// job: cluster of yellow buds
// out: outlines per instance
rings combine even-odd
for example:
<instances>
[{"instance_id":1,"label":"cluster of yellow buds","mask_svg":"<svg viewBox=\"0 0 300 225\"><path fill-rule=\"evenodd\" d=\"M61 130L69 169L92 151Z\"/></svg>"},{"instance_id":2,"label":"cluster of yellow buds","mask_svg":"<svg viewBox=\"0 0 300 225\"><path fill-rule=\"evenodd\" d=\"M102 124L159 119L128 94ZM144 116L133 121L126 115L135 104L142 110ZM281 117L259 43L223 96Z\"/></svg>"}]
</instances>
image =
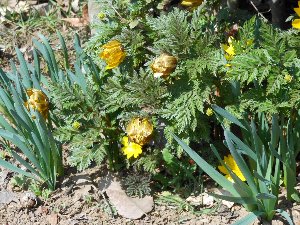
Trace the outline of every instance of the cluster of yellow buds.
<instances>
[{"instance_id":1,"label":"cluster of yellow buds","mask_svg":"<svg viewBox=\"0 0 300 225\"><path fill-rule=\"evenodd\" d=\"M122 45L119 41L115 40L112 40L102 46L102 50L100 54L99 55L100 58L105 61L107 65L105 69L112 69L118 67L122 62L126 56L126 54ZM151 66L151 68L154 73L154 77L158 77L167 78L175 69L177 65L177 58L169 54L163 53L157 58L156 58Z\"/></svg>"},{"instance_id":2,"label":"cluster of yellow buds","mask_svg":"<svg viewBox=\"0 0 300 225\"><path fill-rule=\"evenodd\" d=\"M41 90L35 89L27 89L26 92L29 98L24 104L25 106L28 110L31 108L38 111L46 121L47 117L48 119L49 107L49 102L47 97Z\"/></svg>"},{"instance_id":3,"label":"cluster of yellow buds","mask_svg":"<svg viewBox=\"0 0 300 225\"><path fill-rule=\"evenodd\" d=\"M153 131L153 126L151 122L148 119L144 118L133 118L129 123L126 128L126 132L128 136L123 137L122 142L123 145L122 150L124 154L125 155L126 155L128 159L132 157L137 158L140 153L141 155L142 151L142 146L146 144L150 141Z\"/></svg>"},{"instance_id":4,"label":"cluster of yellow buds","mask_svg":"<svg viewBox=\"0 0 300 225\"><path fill-rule=\"evenodd\" d=\"M174 56L164 53L157 58L156 58L151 66L151 68L154 73L154 77L158 77L167 78L175 69L177 65L177 60Z\"/></svg>"}]
</instances>

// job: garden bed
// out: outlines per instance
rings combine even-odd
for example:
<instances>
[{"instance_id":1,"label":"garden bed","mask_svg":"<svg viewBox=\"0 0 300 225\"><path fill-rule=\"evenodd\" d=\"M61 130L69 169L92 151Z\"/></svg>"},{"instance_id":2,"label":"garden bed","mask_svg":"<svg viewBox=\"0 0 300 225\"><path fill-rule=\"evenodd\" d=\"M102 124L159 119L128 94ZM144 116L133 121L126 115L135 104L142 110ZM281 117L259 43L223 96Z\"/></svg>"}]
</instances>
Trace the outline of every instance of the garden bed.
<instances>
[{"instance_id":1,"label":"garden bed","mask_svg":"<svg viewBox=\"0 0 300 225\"><path fill-rule=\"evenodd\" d=\"M180 208L178 205L165 202L159 202L155 203L153 210L141 218L136 220L127 219L116 214L111 214L110 210L106 205L109 200L106 195L101 195L99 184L100 180L106 177L104 168L99 167L95 167L86 170L81 173L67 173L61 187L47 199L39 200L38 205L30 209L24 208L19 201L24 195L25 191L16 192L13 187L9 184L12 173L2 168L0 175L0 197L2 192L13 192L15 196L11 203L4 204L0 204L0 224L17 224L32 225L30 224L53 225L59 224L68 225L93 224L117 224L121 225L126 224L155 224L159 225L172 224L188 224L192 225L219 224L231 224L249 214L243 207L236 205L229 208L221 203L216 202L208 208L204 205L199 209L204 210L208 210L212 209L210 213L199 213L195 214L188 210ZM287 201L283 197L280 203L281 208L289 211L296 225L300 223L300 206ZM287 223L283 218L275 217L271 225L283 225ZM154 201L158 200L161 193L157 192L154 195ZM260 224L258 220L252 224ZM105 202L103 196L106 198Z\"/></svg>"},{"instance_id":2,"label":"garden bed","mask_svg":"<svg viewBox=\"0 0 300 225\"><path fill-rule=\"evenodd\" d=\"M210 1L194 0L168 1L153 0L124 2L124 0L58 1L7 1L0 9L0 224L7 224L177 224L231 224L239 220L241 224L300 224L299 166L300 138L300 69L299 58L300 0L297 5L290 1L281 6L284 14L278 13L279 6L272 2L250 1L246 3L214 0Z\"/></svg>"}]
</instances>

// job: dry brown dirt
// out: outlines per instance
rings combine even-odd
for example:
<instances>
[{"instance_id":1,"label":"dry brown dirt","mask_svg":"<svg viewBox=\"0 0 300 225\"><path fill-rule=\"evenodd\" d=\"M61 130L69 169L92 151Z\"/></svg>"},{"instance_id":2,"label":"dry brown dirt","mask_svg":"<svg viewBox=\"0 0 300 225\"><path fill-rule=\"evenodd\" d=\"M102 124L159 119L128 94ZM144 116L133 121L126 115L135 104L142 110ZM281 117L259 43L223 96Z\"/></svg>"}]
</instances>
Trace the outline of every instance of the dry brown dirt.
<instances>
[{"instance_id":1,"label":"dry brown dirt","mask_svg":"<svg viewBox=\"0 0 300 225\"><path fill-rule=\"evenodd\" d=\"M70 172L62 182L61 187L51 195L48 199L44 200L39 199L37 206L30 209L23 207L20 200L24 195L25 191L16 192L10 184L13 174L4 168L0 168L0 193L7 192L15 196L6 204L0 204L0 224L9 225L58 225L73 225L96 224L134 224L138 225L149 224L157 225L178 224L203 225L207 224L216 225L231 224L244 216L248 214L240 205L235 205L230 209L224 205L220 204L217 210L211 214L196 215L189 211L180 210L172 205L155 203L154 209L151 212L136 220L132 220L121 217L114 212L112 208L107 207L108 199L106 195L99 192L99 181L105 177L102 167L95 167L86 170L80 173L74 173ZM279 206L287 210L292 216L295 224L300 224L300 205L295 203L293 204L282 199ZM268 224L277 225L286 224L283 219L276 216L273 222ZM258 220L253 224L261 224ZM0 195L0 203L1 201L1 193Z\"/></svg>"}]
</instances>

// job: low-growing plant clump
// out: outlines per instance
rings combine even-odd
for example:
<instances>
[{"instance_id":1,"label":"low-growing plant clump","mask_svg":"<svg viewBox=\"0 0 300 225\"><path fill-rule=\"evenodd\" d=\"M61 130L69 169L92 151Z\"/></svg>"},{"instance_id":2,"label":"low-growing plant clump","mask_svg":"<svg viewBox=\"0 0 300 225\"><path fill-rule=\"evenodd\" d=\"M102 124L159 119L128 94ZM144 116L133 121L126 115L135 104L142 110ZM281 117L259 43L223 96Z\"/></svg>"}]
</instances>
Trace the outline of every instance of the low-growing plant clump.
<instances>
[{"instance_id":1,"label":"low-growing plant clump","mask_svg":"<svg viewBox=\"0 0 300 225\"><path fill-rule=\"evenodd\" d=\"M55 50L45 36L39 34L39 40L33 39L33 63L27 62L17 48L18 65L12 63L10 72L0 69L0 128L1 144L11 157L27 169L21 169L4 158L0 158L0 165L23 175L14 179L17 186L24 186L23 176L30 178L31 188L39 195L49 196L49 190L54 191L61 183L57 181L64 175L64 167L68 165L82 171L96 164L126 175L122 182L128 196L143 198L157 190L170 191L186 198L192 194L199 194L206 174L229 193L225 195L210 193L216 198L240 204L250 213L238 224L248 224L258 217L271 222L276 213L282 215L289 224L294 223L288 213L278 207L281 186L285 188L287 201L299 202L300 198L295 188L297 184L297 158L300 148L299 136L300 58L299 21L300 3L294 10L297 15L289 18L292 28L283 30L272 25L261 13L254 15L237 10L235 15L219 1L186 0L177 2L173 1L150 0L146 1L98 0L101 10L93 27L95 33L88 42L83 45L75 34L73 50L75 60L71 60L70 52L62 35L58 31L59 49ZM179 203L195 212L194 207ZM63 162L64 152L67 157L65 166ZM91 204L93 198L89 197L85 200ZM179 200L169 196L165 199ZM38 188L38 184L47 188Z\"/></svg>"}]
</instances>

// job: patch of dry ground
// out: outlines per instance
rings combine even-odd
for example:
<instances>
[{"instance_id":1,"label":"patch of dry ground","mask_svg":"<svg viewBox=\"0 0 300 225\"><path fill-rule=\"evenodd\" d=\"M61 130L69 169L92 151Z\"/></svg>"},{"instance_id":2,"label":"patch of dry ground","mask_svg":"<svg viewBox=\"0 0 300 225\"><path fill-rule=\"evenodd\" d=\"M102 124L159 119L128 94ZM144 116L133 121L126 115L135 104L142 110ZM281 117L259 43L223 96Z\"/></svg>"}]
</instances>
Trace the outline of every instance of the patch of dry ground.
<instances>
[{"instance_id":1,"label":"patch of dry ground","mask_svg":"<svg viewBox=\"0 0 300 225\"><path fill-rule=\"evenodd\" d=\"M64 225L105 224L115 224L142 225L151 224L155 225L176 224L203 225L207 224L218 225L230 224L248 214L242 207L235 205L230 209L224 205L220 205L214 213L208 214L196 215L188 211L181 211L176 207L165 204L155 204L154 209L148 214L137 220L130 220L117 215L113 208L108 203L108 198L99 192L99 180L106 176L103 172L103 168L95 167L88 169L81 173L76 173L67 175L60 188L51 195L51 197L44 201L39 201L37 206L31 209L27 209L22 206L19 200L24 194L24 192L15 192L16 198L7 204L0 204L0 224L11 225L55 225L59 224ZM295 224L300 224L300 205L290 203L283 200L280 205L286 209L293 217ZM4 191L13 191L9 182L13 174L2 168L0 175L0 193ZM285 224L283 218L275 218L271 225L280 225ZM260 224L258 220L253 224Z\"/></svg>"}]
</instances>

